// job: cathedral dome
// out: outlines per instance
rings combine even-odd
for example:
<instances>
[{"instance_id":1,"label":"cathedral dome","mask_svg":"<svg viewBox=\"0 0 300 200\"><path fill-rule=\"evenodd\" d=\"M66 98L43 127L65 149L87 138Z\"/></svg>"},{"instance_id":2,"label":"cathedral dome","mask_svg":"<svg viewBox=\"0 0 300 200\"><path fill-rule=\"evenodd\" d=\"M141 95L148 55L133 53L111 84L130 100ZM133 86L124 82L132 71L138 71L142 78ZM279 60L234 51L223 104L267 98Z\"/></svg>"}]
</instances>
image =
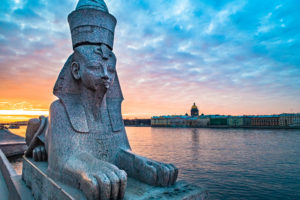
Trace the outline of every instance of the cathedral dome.
<instances>
[{"instance_id":1,"label":"cathedral dome","mask_svg":"<svg viewBox=\"0 0 300 200\"><path fill-rule=\"evenodd\" d=\"M192 107L192 109L198 109L195 103L194 103Z\"/></svg>"},{"instance_id":2,"label":"cathedral dome","mask_svg":"<svg viewBox=\"0 0 300 200\"><path fill-rule=\"evenodd\" d=\"M194 103L191 109L191 115L192 117L197 116L199 116L199 112L198 108L195 103Z\"/></svg>"}]
</instances>

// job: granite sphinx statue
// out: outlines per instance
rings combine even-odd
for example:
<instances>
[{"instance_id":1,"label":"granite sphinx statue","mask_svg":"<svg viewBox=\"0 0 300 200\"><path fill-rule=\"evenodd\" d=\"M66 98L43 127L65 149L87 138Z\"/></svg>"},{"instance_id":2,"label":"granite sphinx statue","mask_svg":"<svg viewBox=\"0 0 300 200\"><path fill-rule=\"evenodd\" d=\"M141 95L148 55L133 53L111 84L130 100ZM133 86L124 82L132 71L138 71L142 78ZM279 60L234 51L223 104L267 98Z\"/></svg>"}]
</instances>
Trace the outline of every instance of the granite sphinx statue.
<instances>
[{"instance_id":1,"label":"granite sphinx statue","mask_svg":"<svg viewBox=\"0 0 300 200\"><path fill-rule=\"evenodd\" d=\"M177 181L178 170L174 165L159 162L137 155L131 151L123 123L121 112L121 105L123 98L116 68L116 58L113 52L113 44L116 19L109 13L105 4L102 0L80 0L75 10L68 17L72 37L73 53L67 60L60 73L52 93L59 98L50 105L49 118L42 117L30 120L26 133L26 141L29 147L24 156L33 157L35 161L48 161L48 167L47 172L52 179L65 183L82 191L88 199L123 199L125 193L128 176L147 184L157 186L171 186Z\"/></svg>"}]
</instances>

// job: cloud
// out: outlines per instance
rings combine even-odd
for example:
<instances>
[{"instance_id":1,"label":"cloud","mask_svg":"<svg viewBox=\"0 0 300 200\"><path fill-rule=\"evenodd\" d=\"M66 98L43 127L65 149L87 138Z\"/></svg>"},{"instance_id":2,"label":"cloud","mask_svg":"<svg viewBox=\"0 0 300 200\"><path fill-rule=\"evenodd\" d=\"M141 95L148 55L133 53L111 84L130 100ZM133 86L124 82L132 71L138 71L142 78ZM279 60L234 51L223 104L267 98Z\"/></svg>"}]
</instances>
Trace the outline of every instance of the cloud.
<instances>
[{"instance_id":1,"label":"cloud","mask_svg":"<svg viewBox=\"0 0 300 200\"><path fill-rule=\"evenodd\" d=\"M118 58L118 71L125 99L123 113L175 114L185 113L193 102L199 102L200 110L206 113L245 114L273 113L288 112L290 108L299 113L300 103L296 100L300 98L300 57L298 56L300 44L299 36L300 29L299 20L300 16L297 10L298 1L294 0L287 1L271 0L264 1L252 0L235 1L227 0L218 1L176 0L166 1L162 0L144 1L106 0L109 10L118 20L116 29L114 50ZM39 86L37 90L45 100L43 105L48 105L53 98L50 94L56 78L64 62L72 50L69 30L66 17L75 7L75 1L43 1L39 0L16 3L5 0L0 8L0 54L1 84L0 89L2 93L17 99L22 99L25 93L31 94L30 90L38 83L42 83L46 90ZM22 93L13 95L6 91L9 86L15 88L15 82L25 85L23 89L16 89Z\"/></svg>"}]
</instances>

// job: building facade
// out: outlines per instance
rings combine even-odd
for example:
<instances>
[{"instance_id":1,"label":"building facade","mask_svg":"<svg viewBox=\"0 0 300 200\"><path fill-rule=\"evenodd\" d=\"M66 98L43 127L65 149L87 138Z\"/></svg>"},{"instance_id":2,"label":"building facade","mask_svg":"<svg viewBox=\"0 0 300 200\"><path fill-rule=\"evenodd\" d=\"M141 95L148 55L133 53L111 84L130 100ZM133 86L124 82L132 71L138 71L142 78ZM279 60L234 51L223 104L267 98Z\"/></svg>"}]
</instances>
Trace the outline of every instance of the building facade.
<instances>
[{"instance_id":1,"label":"building facade","mask_svg":"<svg viewBox=\"0 0 300 200\"><path fill-rule=\"evenodd\" d=\"M187 124L191 127L207 127L209 123L210 119L208 117L200 116L202 117L198 117L190 118L189 120L189 124Z\"/></svg>"},{"instance_id":2,"label":"building facade","mask_svg":"<svg viewBox=\"0 0 300 200\"><path fill-rule=\"evenodd\" d=\"M161 116L159 117L152 117L151 122L151 126L156 127L166 127L170 126L171 123L170 118L169 118L165 116Z\"/></svg>"},{"instance_id":3,"label":"building facade","mask_svg":"<svg viewBox=\"0 0 300 200\"><path fill-rule=\"evenodd\" d=\"M299 112L298 114L288 114L284 113L279 116L279 125L285 127L300 127L300 116Z\"/></svg>"},{"instance_id":4,"label":"building facade","mask_svg":"<svg viewBox=\"0 0 300 200\"><path fill-rule=\"evenodd\" d=\"M227 126L228 124L228 120L226 116L211 116L210 119L209 125L212 126Z\"/></svg>"},{"instance_id":5,"label":"building facade","mask_svg":"<svg viewBox=\"0 0 300 200\"><path fill-rule=\"evenodd\" d=\"M253 117L249 116L243 116L243 126L246 127L251 127L251 118Z\"/></svg>"},{"instance_id":6,"label":"building facade","mask_svg":"<svg viewBox=\"0 0 300 200\"><path fill-rule=\"evenodd\" d=\"M203 114L199 116L199 112L195 102L191 110L191 114L195 116L182 115L160 116L155 116L151 118L151 126L156 127L196 127L194 128L201 127L230 127L253 128L300 128L300 113L296 114L291 114L269 115L259 115L255 116L251 115L247 116L246 115L242 116L213 115L205 115Z\"/></svg>"},{"instance_id":7,"label":"building facade","mask_svg":"<svg viewBox=\"0 0 300 200\"><path fill-rule=\"evenodd\" d=\"M244 121L242 116L230 116L228 119L228 126L233 127L240 127L244 126Z\"/></svg>"},{"instance_id":8,"label":"building facade","mask_svg":"<svg viewBox=\"0 0 300 200\"><path fill-rule=\"evenodd\" d=\"M293 119L293 123L292 126L296 127L300 127L300 114L296 114Z\"/></svg>"},{"instance_id":9,"label":"building facade","mask_svg":"<svg viewBox=\"0 0 300 200\"><path fill-rule=\"evenodd\" d=\"M279 126L279 116L277 115L271 115L267 116L255 116L252 118L251 119L251 126L258 127L270 127L270 126L274 127Z\"/></svg>"}]
</instances>

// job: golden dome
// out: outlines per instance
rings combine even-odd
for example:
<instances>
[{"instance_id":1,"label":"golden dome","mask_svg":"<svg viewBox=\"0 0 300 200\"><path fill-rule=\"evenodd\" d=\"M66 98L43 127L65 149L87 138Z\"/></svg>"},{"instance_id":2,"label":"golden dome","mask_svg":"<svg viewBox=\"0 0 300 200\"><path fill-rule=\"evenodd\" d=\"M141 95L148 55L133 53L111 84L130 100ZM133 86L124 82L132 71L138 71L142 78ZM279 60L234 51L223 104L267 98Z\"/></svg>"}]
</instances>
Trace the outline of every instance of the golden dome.
<instances>
[{"instance_id":1,"label":"golden dome","mask_svg":"<svg viewBox=\"0 0 300 200\"><path fill-rule=\"evenodd\" d=\"M198 109L195 103L194 103L192 107L192 109Z\"/></svg>"}]
</instances>

